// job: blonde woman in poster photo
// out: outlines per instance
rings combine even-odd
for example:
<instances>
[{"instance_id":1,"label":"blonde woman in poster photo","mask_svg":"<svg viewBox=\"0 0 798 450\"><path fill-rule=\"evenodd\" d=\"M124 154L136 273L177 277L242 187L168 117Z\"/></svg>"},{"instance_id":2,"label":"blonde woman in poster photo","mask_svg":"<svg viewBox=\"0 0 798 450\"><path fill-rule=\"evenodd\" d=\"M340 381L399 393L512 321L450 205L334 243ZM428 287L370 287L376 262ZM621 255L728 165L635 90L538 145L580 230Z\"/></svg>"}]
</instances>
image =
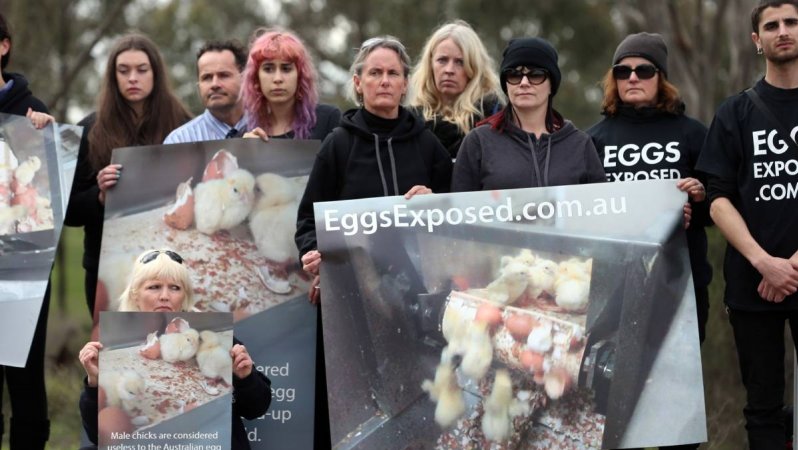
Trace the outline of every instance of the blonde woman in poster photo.
<instances>
[{"instance_id":1,"label":"blonde woman in poster photo","mask_svg":"<svg viewBox=\"0 0 798 450\"><path fill-rule=\"evenodd\" d=\"M120 299L120 311L161 312L189 311L193 305L193 294L189 271L182 257L174 251L166 249L158 250L144 251L136 258L128 285ZM233 363L232 450L249 450L251 446L241 417L251 420L263 415L268 409L271 399L270 381L266 376L253 368L254 364L245 347L236 339L230 353ZM95 446L86 449L96 448L98 436L98 402L99 354L103 347L100 342L93 341L86 344L79 353L79 359L87 374L80 399L80 413L85 432Z\"/></svg>"}]
</instances>

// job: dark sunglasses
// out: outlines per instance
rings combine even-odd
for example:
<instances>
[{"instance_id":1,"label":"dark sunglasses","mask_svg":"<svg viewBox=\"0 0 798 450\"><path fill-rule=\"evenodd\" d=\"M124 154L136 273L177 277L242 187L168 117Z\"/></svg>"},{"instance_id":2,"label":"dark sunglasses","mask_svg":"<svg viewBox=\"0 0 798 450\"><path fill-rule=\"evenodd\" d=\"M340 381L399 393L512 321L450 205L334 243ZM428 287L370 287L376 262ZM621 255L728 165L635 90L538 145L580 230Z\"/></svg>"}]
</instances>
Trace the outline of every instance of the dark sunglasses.
<instances>
[{"instance_id":1,"label":"dark sunglasses","mask_svg":"<svg viewBox=\"0 0 798 450\"><path fill-rule=\"evenodd\" d=\"M529 83L533 85L541 85L548 77L548 73L545 69L535 68L533 69L525 68L521 70L517 69L512 69L506 70L503 74L506 82L512 85L516 85L520 84L523 78L526 77Z\"/></svg>"},{"instance_id":2,"label":"dark sunglasses","mask_svg":"<svg viewBox=\"0 0 798 450\"><path fill-rule=\"evenodd\" d=\"M613 66L612 69L613 77L617 80L626 80L630 78L632 73L634 72L639 80L647 80L652 78L660 71L654 65L648 64L642 64L633 68L627 65L618 64Z\"/></svg>"},{"instance_id":3,"label":"dark sunglasses","mask_svg":"<svg viewBox=\"0 0 798 450\"><path fill-rule=\"evenodd\" d=\"M152 261L157 258L159 254L163 253L167 255L170 259L179 264L182 264L184 260L180 255L173 251L169 250L155 250L148 253L141 257L140 262L142 264L146 264Z\"/></svg>"}]
</instances>

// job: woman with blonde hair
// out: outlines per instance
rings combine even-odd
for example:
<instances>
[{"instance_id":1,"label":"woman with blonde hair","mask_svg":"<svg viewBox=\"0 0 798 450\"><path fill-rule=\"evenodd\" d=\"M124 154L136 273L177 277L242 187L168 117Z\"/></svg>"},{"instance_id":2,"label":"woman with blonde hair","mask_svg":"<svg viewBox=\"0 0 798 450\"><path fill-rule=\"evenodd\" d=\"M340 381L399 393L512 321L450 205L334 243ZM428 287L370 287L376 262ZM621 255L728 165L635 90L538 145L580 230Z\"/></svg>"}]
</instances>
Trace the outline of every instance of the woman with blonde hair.
<instances>
[{"instance_id":1,"label":"woman with blonde hair","mask_svg":"<svg viewBox=\"0 0 798 450\"><path fill-rule=\"evenodd\" d=\"M135 312L144 310L161 311L189 311L194 307L193 290L188 270L184 264L181 256L174 251L166 249L167 250L148 250L137 257L132 270L130 282L120 297L119 311ZM148 303L154 298L152 294L161 293L164 301ZM172 304L168 299L180 297L180 304Z\"/></svg>"},{"instance_id":2,"label":"woman with blonde hair","mask_svg":"<svg viewBox=\"0 0 798 450\"><path fill-rule=\"evenodd\" d=\"M411 76L409 105L426 121L426 127L432 131L448 151L451 157L455 158L463 137L481 120L499 110L502 105L502 96L493 61L479 37L467 22L457 20L441 26L429 37Z\"/></svg>"},{"instance_id":3,"label":"woman with blonde hair","mask_svg":"<svg viewBox=\"0 0 798 450\"><path fill-rule=\"evenodd\" d=\"M166 249L144 251L137 257L132 270L130 281L121 298L120 311L155 312L187 312L194 306L189 270L182 257L176 252ZM233 404L231 445L227 448L234 450L250 450L249 440L241 417L251 420L263 416L271 402L270 380L262 373L258 371L245 346L234 337L230 354L233 372ZM96 444L98 439L99 381L99 354L103 347L100 342L92 341L84 345L79 354L79 361L87 372L79 405L84 431L91 442ZM96 445L81 448L81 450L97 449Z\"/></svg>"}]
</instances>

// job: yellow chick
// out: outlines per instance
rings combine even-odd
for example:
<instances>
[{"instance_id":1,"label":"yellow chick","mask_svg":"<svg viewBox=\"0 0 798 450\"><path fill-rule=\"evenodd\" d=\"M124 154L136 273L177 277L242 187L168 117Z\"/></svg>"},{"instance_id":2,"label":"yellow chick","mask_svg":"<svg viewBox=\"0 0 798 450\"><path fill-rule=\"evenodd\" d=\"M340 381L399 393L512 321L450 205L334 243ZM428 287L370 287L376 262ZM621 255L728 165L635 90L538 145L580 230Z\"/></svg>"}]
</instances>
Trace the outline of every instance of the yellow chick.
<instances>
[{"instance_id":1,"label":"yellow chick","mask_svg":"<svg viewBox=\"0 0 798 450\"><path fill-rule=\"evenodd\" d=\"M519 261L514 260L509 262L501 269L499 278L490 283L485 289L486 298L492 301L507 305L509 305L516 301L525 291L528 285L529 273L529 266Z\"/></svg>"},{"instance_id":2,"label":"yellow chick","mask_svg":"<svg viewBox=\"0 0 798 450\"><path fill-rule=\"evenodd\" d=\"M19 185L27 185L31 183L36 173L41 167L41 160L36 156L32 156L27 159L18 165L14 172L15 182Z\"/></svg>"},{"instance_id":3,"label":"yellow chick","mask_svg":"<svg viewBox=\"0 0 798 450\"><path fill-rule=\"evenodd\" d=\"M589 298L589 288L590 290L589 280L579 279L569 279L560 283L555 292L555 301L557 305L566 310L571 311L581 311L586 308Z\"/></svg>"},{"instance_id":4,"label":"yellow chick","mask_svg":"<svg viewBox=\"0 0 798 450\"><path fill-rule=\"evenodd\" d=\"M194 329L190 328L182 332L164 334L159 338L161 345L161 356L163 360L167 362L186 361L195 356L198 350L199 344L199 333Z\"/></svg>"},{"instance_id":5,"label":"yellow chick","mask_svg":"<svg viewBox=\"0 0 798 450\"><path fill-rule=\"evenodd\" d=\"M15 223L19 220L23 219L27 214L27 209L21 205L16 205L14 206L6 206L0 207L0 235L15 233Z\"/></svg>"},{"instance_id":6,"label":"yellow chick","mask_svg":"<svg viewBox=\"0 0 798 450\"><path fill-rule=\"evenodd\" d=\"M143 377L138 373L131 370L125 371L105 371L101 373L97 384L105 390L107 406L111 406L122 407L126 412L131 413L136 406L139 398L146 391L146 383Z\"/></svg>"},{"instance_id":7,"label":"yellow chick","mask_svg":"<svg viewBox=\"0 0 798 450\"><path fill-rule=\"evenodd\" d=\"M554 286L556 290L562 282L573 279L588 281L590 280L592 267L592 258L583 261L578 258L571 258L560 263L558 268L557 275Z\"/></svg>"},{"instance_id":8,"label":"yellow chick","mask_svg":"<svg viewBox=\"0 0 798 450\"><path fill-rule=\"evenodd\" d=\"M510 410L513 400L512 383L508 372L503 369L499 369L496 373L491 393L484 404L484 414L482 420L482 431L487 439L493 441L503 441L509 437L511 429L511 419Z\"/></svg>"},{"instance_id":9,"label":"yellow chick","mask_svg":"<svg viewBox=\"0 0 798 450\"><path fill-rule=\"evenodd\" d=\"M298 206L296 184L284 177L271 173L267 173L257 176L256 183L259 194L249 218L249 227L260 254L277 265L282 273L275 275L269 266L261 268L262 275L266 286L271 290L278 293L285 293L290 290L290 286L285 279L290 265L295 264L299 257L297 248L293 240L296 229L296 219Z\"/></svg>"},{"instance_id":10,"label":"yellow chick","mask_svg":"<svg viewBox=\"0 0 798 450\"><path fill-rule=\"evenodd\" d=\"M487 324L483 322L472 322L468 324L467 337L464 344L464 351L461 366L463 374L476 381L478 381L483 378L491 364L493 359L493 349L492 340Z\"/></svg>"},{"instance_id":11,"label":"yellow chick","mask_svg":"<svg viewBox=\"0 0 798 450\"><path fill-rule=\"evenodd\" d=\"M212 179L198 184L194 189L195 219L197 230L205 234L211 235L220 230L232 228L242 223L248 216L253 206L255 181L251 173L243 169L236 169L225 178L221 179Z\"/></svg>"},{"instance_id":12,"label":"yellow chick","mask_svg":"<svg viewBox=\"0 0 798 450\"><path fill-rule=\"evenodd\" d=\"M530 297L535 298L541 295L544 291L549 293L553 292L554 283L558 272L558 264L551 260L539 258L529 271L529 275L527 292Z\"/></svg>"},{"instance_id":13,"label":"yellow chick","mask_svg":"<svg viewBox=\"0 0 798 450\"><path fill-rule=\"evenodd\" d=\"M465 411L466 407L462 392L457 382L453 366L448 362L441 362L436 369L435 377L434 381L426 380L422 383L422 389L429 393L431 400L436 401L435 418L436 422L443 428L447 428L454 424Z\"/></svg>"},{"instance_id":14,"label":"yellow chick","mask_svg":"<svg viewBox=\"0 0 798 450\"><path fill-rule=\"evenodd\" d=\"M230 350L223 345L218 334L209 330L204 330L199 335L201 342L196 354L196 359L201 373L206 377L212 379L223 379L228 385L232 385L232 359L230 355Z\"/></svg>"}]
</instances>

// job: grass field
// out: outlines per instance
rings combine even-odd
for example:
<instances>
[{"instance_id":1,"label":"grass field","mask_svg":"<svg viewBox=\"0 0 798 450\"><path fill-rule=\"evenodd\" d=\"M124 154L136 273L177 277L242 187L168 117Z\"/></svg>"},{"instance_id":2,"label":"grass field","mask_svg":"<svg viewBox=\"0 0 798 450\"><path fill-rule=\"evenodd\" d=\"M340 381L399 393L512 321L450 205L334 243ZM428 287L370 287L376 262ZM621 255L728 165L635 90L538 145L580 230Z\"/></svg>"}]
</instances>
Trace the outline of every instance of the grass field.
<instances>
[{"instance_id":1,"label":"grass field","mask_svg":"<svg viewBox=\"0 0 798 450\"><path fill-rule=\"evenodd\" d=\"M53 294L50 308L47 350L47 386L50 416L52 424L48 449L78 449L81 425L77 405L84 373L77 360L77 353L89 336L90 320L83 292L83 270L80 263L82 252L82 233L80 229L65 228L58 258L64 258L57 263L53 273ZM708 418L709 443L701 447L712 449L735 450L746 448L744 423L741 411L744 399L731 332L722 303L723 279L721 269L724 243L715 229L710 231L710 258L715 270L715 277L710 289L711 305L707 339L702 349L704 384ZM5 394L3 409L9 418L10 410ZM8 437L4 435L2 450L8 449ZM792 359L790 354L787 366L792 368ZM788 382L790 397L792 384Z\"/></svg>"}]
</instances>

